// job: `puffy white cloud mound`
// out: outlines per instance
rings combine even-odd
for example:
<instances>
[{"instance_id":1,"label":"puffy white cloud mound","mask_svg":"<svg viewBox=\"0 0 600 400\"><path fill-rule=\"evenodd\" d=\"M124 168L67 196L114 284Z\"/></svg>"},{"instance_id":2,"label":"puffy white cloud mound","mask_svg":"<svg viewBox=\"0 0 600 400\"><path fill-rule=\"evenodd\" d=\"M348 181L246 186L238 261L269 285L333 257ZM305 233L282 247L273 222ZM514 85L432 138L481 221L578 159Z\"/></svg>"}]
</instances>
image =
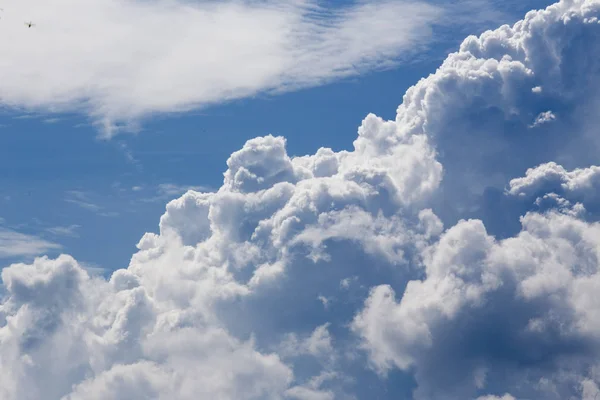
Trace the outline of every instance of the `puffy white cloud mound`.
<instances>
[{"instance_id":1,"label":"puffy white cloud mound","mask_svg":"<svg viewBox=\"0 0 600 400\"><path fill-rule=\"evenodd\" d=\"M504 390L518 388L523 398L567 398L574 394L561 385L546 393L543 387L536 391L536 382L562 374L586 374L586 366L596 362L600 348L599 303L596 293L600 288L598 267L600 251L600 226L582 221L571 216L551 212L544 215L533 213L523 217L523 230L518 236L497 242L489 236L480 220L462 221L444 233L439 242L426 251L424 261L427 279L410 281L398 301L392 288L383 285L374 288L362 311L354 319L354 329L362 335L364 347L370 352L373 365L383 372L394 366L404 369L415 368L420 385L416 393L419 398L465 398L490 385Z\"/></svg>"},{"instance_id":2,"label":"puffy white cloud mound","mask_svg":"<svg viewBox=\"0 0 600 400\"><path fill-rule=\"evenodd\" d=\"M160 223L160 235L148 233L142 239L128 269L115 271L109 281L89 276L69 255L54 260L39 258L31 265L17 264L4 269L2 276L7 296L1 307L0 344L2 369L11 368L1 379L2 399L36 399L45 397L70 399L147 398L282 398L330 398L332 392L322 389L314 376L294 380L293 367L282 359L308 355L324 367L310 367L316 377L323 369L333 369L335 358L327 323L315 324L295 320L303 310L271 310L267 304L278 298L282 306L291 306L294 297L322 309L317 296L335 297L341 280L361 270L340 265L337 260L353 261L343 247L354 244L358 253L379 263L385 275L393 272L388 265L407 264L407 255L441 230L440 222L430 210L410 209L410 204L424 200L439 182L441 168L425 137L410 137L382 147L380 129L393 134L393 125L370 115L361 129L355 152L337 153L322 148L315 156L291 159L286 153L284 138L271 136L253 139L229 158L222 188L213 194L190 191L169 203ZM340 254L333 256L328 251L327 242L341 242ZM289 335L306 335L307 339L293 346ZM268 348L280 340L281 357ZM270 325L284 320L291 327L274 328ZM314 280L312 275L325 267L330 270ZM315 269L307 277L305 268ZM394 157L404 159L394 164Z\"/></svg>"},{"instance_id":3,"label":"puffy white cloud mound","mask_svg":"<svg viewBox=\"0 0 600 400\"><path fill-rule=\"evenodd\" d=\"M597 119L594 114L599 98L597 74L600 62L594 55L600 50L598 38L598 10L600 6L597 1L561 1L544 10L529 12L524 19L513 26L503 26L496 30L486 32L479 37L467 37L457 52L449 55L437 72L408 90L398 110L396 123L402 135L426 134L439 152L439 161L445 166L444 201L458 207L466 196L480 196L487 186L502 190L510 179L521 175L527 169L552 160L569 168L584 167L597 161L598 139L595 130Z\"/></svg>"},{"instance_id":4,"label":"puffy white cloud mound","mask_svg":"<svg viewBox=\"0 0 600 400\"><path fill-rule=\"evenodd\" d=\"M354 398L477 399L591 399L598 394L600 338L600 270L600 224L595 222L597 143L594 127L600 69L597 53L600 46L600 1L561 1L545 10L530 13L520 23L466 39L457 53L451 54L438 71L408 90L394 122L367 115L350 152L321 149L313 155L289 157L282 137L269 136L252 139L229 158L223 184L214 194L191 191L169 203L160 221L160 232L143 235L127 269L116 270L108 280L90 276L71 257L39 258L32 265L14 264L2 271L5 296L0 305L0 370L1 399L199 399L350 399ZM513 235L495 235L497 221L520 224Z\"/></svg>"},{"instance_id":5,"label":"puffy white cloud mound","mask_svg":"<svg viewBox=\"0 0 600 400\"><path fill-rule=\"evenodd\" d=\"M578 168L568 172L564 167L554 162L549 162L527 170L525 177L515 178L510 181L508 193L512 195L531 200L535 198L538 204L551 193L553 197L558 196L562 199L570 202L575 201L585 206L590 207L595 210L599 206L600 172L600 167L596 166L591 166L587 168Z\"/></svg>"},{"instance_id":6,"label":"puffy white cloud mound","mask_svg":"<svg viewBox=\"0 0 600 400\"><path fill-rule=\"evenodd\" d=\"M9 296L1 306L3 328L0 332L2 373L0 391L3 399L31 399L52 398L61 399L168 398L190 399L199 397L236 398L275 398L288 384L292 376L291 370L275 355L261 354L255 350L251 342L241 342L231 337L227 332L203 319L202 313L191 308L183 309L157 301L132 273L125 270L115 272L109 282L89 276L71 257L62 256L55 260L40 258L31 265L16 264L4 269L1 275Z\"/></svg>"}]
</instances>

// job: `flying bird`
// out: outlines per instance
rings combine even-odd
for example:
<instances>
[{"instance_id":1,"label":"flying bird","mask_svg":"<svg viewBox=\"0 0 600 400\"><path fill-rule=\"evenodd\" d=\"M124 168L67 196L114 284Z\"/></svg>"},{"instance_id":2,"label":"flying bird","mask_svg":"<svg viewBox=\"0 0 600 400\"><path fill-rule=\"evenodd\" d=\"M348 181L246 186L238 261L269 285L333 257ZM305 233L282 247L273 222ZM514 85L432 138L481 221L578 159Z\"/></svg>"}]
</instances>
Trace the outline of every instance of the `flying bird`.
<instances>
[{"instance_id":1,"label":"flying bird","mask_svg":"<svg viewBox=\"0 0 600 400\"><path fill-rule=\"evenodd\" d=\"M31 22L25 22L25 25L29 28L33 27L34 26L36 25Z\"/></svg>"}]
</instances>

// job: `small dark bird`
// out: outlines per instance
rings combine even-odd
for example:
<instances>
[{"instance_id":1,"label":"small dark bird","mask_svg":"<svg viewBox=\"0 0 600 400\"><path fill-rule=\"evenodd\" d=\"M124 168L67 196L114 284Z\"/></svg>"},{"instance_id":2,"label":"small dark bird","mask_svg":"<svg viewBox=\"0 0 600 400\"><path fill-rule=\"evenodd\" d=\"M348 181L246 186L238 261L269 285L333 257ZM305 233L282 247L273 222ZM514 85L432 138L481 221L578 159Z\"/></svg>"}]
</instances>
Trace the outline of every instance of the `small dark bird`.
<instances>
[{"instance_id":1,"label":"small dark bird","mask_svg":"<svg viewBox=\"0 0 600 400\"><path fill-rule=\"evenodd\" d=\"M25 25L29 28L33 27L34 26L36 25L31 22L25 22Z\"/></svg>"}]
</instances>

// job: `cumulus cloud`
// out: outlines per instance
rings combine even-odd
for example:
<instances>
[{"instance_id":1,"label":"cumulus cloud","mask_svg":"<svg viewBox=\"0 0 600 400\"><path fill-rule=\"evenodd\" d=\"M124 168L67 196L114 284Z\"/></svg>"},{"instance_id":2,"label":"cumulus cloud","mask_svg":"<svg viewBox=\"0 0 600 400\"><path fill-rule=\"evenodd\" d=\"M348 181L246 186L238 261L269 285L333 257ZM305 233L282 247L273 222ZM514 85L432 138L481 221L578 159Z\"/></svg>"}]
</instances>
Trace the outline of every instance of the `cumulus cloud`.
<instances>
[{"instance_id":1,"label":"cumulus cloud","mask_svg":"<svg viewBox=\"0 0 600 400\"><path fill-rule=\"evenodd\" d=\"M577 198L590 203L597 202L597 190L600 183L600 167L596 166L592 166L585 168L578 168L568 172L564 167L554 162L549 162L533 168L528 169L525 176L513 179L509 183L509 188L508 192L512 195L528 198L534 197L536 195L552 192L559 193L570 198Z\"/></svg>"},{"instance_id":2,"label":"cumulus cloud","mask_svg":"<svg viewBox=\"0 0 600 400\"><path fill-rule=\"evenodd\" d=\"M555 387L553 392L535 388L537 381L555 374L576 373L585 377L587 364L594 364L598 356L598 328L596 292L600 283L598 269L598 226L564 215L552 212L545 215L533 213L523 217L523 230L518 236L498 242L488 235L480 221L462 221L447 231L438 242L428 250L425 259L427 279L410 281L400 300L389 286L379 286L373 290L363 310L354 320L354 327L362 336L375 367L384 371L394 366L402 369L417 368L416 376L421 384L416 393L418 398L436 398L442 394L451 398L466 398L489 384L511 389L520 387L521 398L567 398L573 394L565 387ZM526 377L518 376L527 370ZM451 372L446 368L455 365Z\"/></svg>"},{"instance_id":3,"label":"cumulus cloud","mask_svg":"<svg viewBox=\"0 0 600 400\"><path fill-rule=\"evenodd\" d=\"M0 309L4 324L0 331L3 371L0 387L3 399L34 399L47 398L82 399L133 398L195 398L199 395L224 398L269 398L286 387L292 372L274 355L263 355L255 351L251 342L239 342L217 326L212 325L190 310L164 309L139 282L136 276L124 270L114 273L109 282L91 277L70 257L62 256L55 260L40 258L31 265L16 264L4 269L1 275L9 296Z\"/></svg>"},{"instance_id":4,"label":"cumulus cloud","mask_svg":"<svg viewBox=\"0 0 600 400\"><path fill-rule=\"evenodd\" d=\"M599 81L600 1L566 0L527 15L523 21L468 39L434 73L408 90L393 122L368 114L360 126L352 150L336 152L326 148L300 158L287 155L285 137L268 136L252 139L228 158L222 187L208 193L191 190L168 204L157 232L143 235L127 268L115 271L108 280L91 276L72 257L38 258L31 264L14 264L2 271L5 296L0 305L0 369L0 396L4 399L101 399L124 398L326 399L381 398L513 400L517 398L590 399L598 394L600 333L600 223L595 220L597 140L590 130ZM561 117L532 129L530 124L549 108ZM497 220L518 225L515 233L494 234Z\"/></svg>"},{"instance_id":5,"label":"cumulus cloud","mask_svg":"<svg viewBox=\"0 0 600 400\"><path fill-rule=\"evenodd\" d=\"M531 12L521 21L512 26L504 26L494 31L487 31L479 37L471 36L464 41L457 52L449 55L437 72L408 90L399 108L395 121L403 135L426 133L439 152L438 160L444 165L445 173L441 197L448 207L456 209L464 204L463 198L482 196L488 187L502 191L508 180L522 175L526 169L552 160L570 169L594 164L599 142L589 125L594 121L593 110L598 100L598 80L593 79L599 61L590 55L598 45L595 37L598 25L596 20L597 2L562 1L539 12ZM530 126L541 115L549 110L565 116L531 130Z\"/></svg>"},{"instance_id":6,"label":"cumulus cloud","mask_svg":"<svg viewBox=\"0 0 600 400\"><path fill-rule=\"evenodd\" d=\"M441 7L418 1L362 1L346 6L328 6L314 0L197 2L177 1L137 1L62 0L49 3L38 0L25 0L6 5L3 15L3 38L0 48L5 60L0 66L3 78L0 90L3 105L37 111L84 111L89 113L109 136L115 133L118 125L135 123L136 119L157 112L177 112L269 91L282 91L313 85L387 65L430 40L432 25L440 21L444 11ZM37 25L26 30L23 22L31 20Z\"/></svg>"},{"instance_id":7,"label":"cumulus cloud","mask_svg":"<svg viewBox=\"0 0 600 400\"><path fill-rule=\"evenodd\" d=\"M37 399L42 395L67 399L92 398L197 398L199 393L209 398L331 398L334 393L346 393L349 389L336 354L337 347L352 349L349 333L333 334L347 323L361 301L347 298L324 311L317 296L335 297L340 291L339 282L351 275L365 275L360 263L348 268L357 256L372 264L371 280L400 280L407 273L398 267L407 265L415 253L441 231L440 222L430 210L411 209L409 205L423 201L434 188L441 170L424 137L399 138L390 146L382 146L382 131L393 126L371 115L360 129L355 151L338 153L323 149L313 156L290 158L285 150L285 138L269 136L252 140L229 158L222 188L209 194L192 191L169 203L160 223L160 234L148 233L142 238L128 268L114 272L108 282L90 275L70 256L37 259L32 265L16 264L3 270L6 298L2 305L0 340L5 355L0 360L13 371L0 379L3 399ZM294 368L296 361L308 358L306 368ZM291 307L291 298L307 308ZM393 163L394 156L404 158L402 163Z\"/></svg>"}]
</instances>

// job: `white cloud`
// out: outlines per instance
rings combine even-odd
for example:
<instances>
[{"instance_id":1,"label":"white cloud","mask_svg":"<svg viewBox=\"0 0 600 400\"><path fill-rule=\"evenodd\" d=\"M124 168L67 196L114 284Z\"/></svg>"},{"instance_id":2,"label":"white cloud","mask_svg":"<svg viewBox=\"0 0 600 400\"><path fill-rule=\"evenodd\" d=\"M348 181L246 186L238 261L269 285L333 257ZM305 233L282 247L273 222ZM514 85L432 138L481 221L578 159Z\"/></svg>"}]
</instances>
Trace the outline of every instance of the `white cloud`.
<instances>
[{"instance_id":1,"label":"white cloud","mask_svg":"<svg viewBox=\"0 0 600 400\"><path fill-rule=\"evenodd\" d=\"M327 382L328 388L322 388L310 379L339 368L334 355L337 341L326 322L311 324L307 335L293 325L302 322L294 308L287 310L273 308L273 304L289 305L289 297L322 310L317 295L331 296L339 290L339 281L360 271L349 271L339 257L349 262L354 258L348 251L331 256L331 240L349 244L381 270L372 276L395 274L390 265L406 263L409 248L426 243L431 235L424 212L401 221L398 211L429 196L440 170L424 138L400 138L390 148L376 143L385 139L380 131L391 126L370 115L361 129L355 152L336 153L321 150L317 155L293 159L286 155L284 138L270 136L254 139L230 157L222 188L210 194L191 191L169 203L160 223L160 235L148 233L141 239L128 269L114 272L109 282L90 277L71 257L63 256L56 260L39 259L32 265L14 265L2 271L8 299L2 305L1 344L1 362L13 371L1 378L2 399L35 399L42 395L67 399L116 397L118 392L128 397L168 397L180 399L203 397L234 398L331 397L332 390L343 393L342 375ZM299 338L291 353L314 359L317 366L307 371L295 371L289 362L266 350L277 338L290 333ZM330 263L329 272L312 283L313 275L304 273L305 268L323 268ZM331 322L344 325L352 314L341 314ZM281 284L290 277L294 283L281 292ZM395 155L404 157L403 163L392 163ZM410 178L415 174L425 177L422 181ZM292 319L274 326L273 321ZM242 339L248 331L254 338ZM59 348L63 357L53 355ZM85 201L85 196L72 195Z\"/></svg>"},{"instance_id":2,"label":"white cloud","mask_svg":"<svg viewBox=\"0 0 600 400\"><path fill-rule=\"evenodd\" d=\"M93 203L89 200L89 196L84 192L76 190L72 190L67 192L67 196L65 199L65 201L76 205L82 208L89 210L93 212L99 212L103 208L98 205Z\"/></svg>"},{"instance_id":3,"label":"white cloud","mask_svg":"<svg viewBox=\"0 0 600 400\"><path fill-rule=\"evenodd\" d=\"M318 327L307 337L303 339L299 339L296 334L292 333L288 335L282 344L278 353L287 356L296 356L305 354L309 354L319 358L327 358L333 355L332 339L328 329L330 324L325 324Z\"/></svg>"},{"instance_id":4,"label":"white cloud","mask_svg":"<svg viewBox=\"0 0 600 400\"><path fill-rule=\"evenodd\" d=\"M286 393L287 397L298 400L331 400L335 399L334 394L330 392L319 391L304 387L299 386L289 389Z\"/></svg>"},{"instance_id":5,"label":"white cloud","mask_svg":"<svg viewBox=\"0 0 600 400\"><path fill-rule=\"evenodd\" d=\"M113 135L117 124L134 123L136 119L157 112L176 112L269 91L289 90L359 73L391 63L430 40L432 24L439 22L443 14L440 7L417 1L361 1L349 6L329 8L315 0L198 2L176 1L59 0L51 4L41 0L24 0L6 5L3 15L3 40L0 45L4 61L0 66L2 102L5 106L44 111L85 110L102 126L105 135ZM37 25L27 30L22 22L31 20Z\"/></svg>"},{"instance_id":6,"label":"white cloud","mask_svg":"<svg viewBox=\"0 0 600 400\"><path fill-rule=\"evenodd\" d=\"M202 396L225 398L270 398L285 388L291 378L291 372L276 356L257 353L251 343L239 342L217 327L207 325L201 315L191 310L185 311L162 304L145 288L139 285L137 277L126 270L115 273L109 282L89 276L71 257L62 256L55 260L37 259L32 266L18 264L4 269L1 276L10 297L0 310L4 322L0 330L2 362L4 373L0 378L0 392L5 399L38 399L43 397L70 399L164 397L192 399Z\"/></svg>"},{"instance_id":7,"label":"white cloud","mask_svg":"<svg viewBox=\"0 0 600 400\"><path fill-rule=\"evenodd\" d=\"M94 202L90 199L90 194L82 191L76 190L67 191L64 201L75 205L81 208L92 212L100 216L109 217L114 217L118 215L118 213L111 211L106 211L104 207Z\"/></svg>"},{"instance_id":8,"label":"white cloud","mask_svg":"<svg viewBox=\"0 0 600 400\"><path fill-rule=\"evenodd\" d=\"M418 385L415 398L466 398L489 386L520 394L518 398L563 398L580 395L571 389L587 378L586 365L593 362L598 349L592 303L582 304L578 298L589 299L598 275L596 226L577 219L581 209L547 191L559 189L567 199L598 205L594 195L596 166L578 169L597 159L597 139L585 128L593 117L589 104L595 104L599 82L595 60L587 61L589 48L579 50L577 42L597 48L599 1L563 1L542 12L530 12L524 21L464 40L460 52L451 55L437 72L408 91L395 119L403 135L426 133L437 150L445 172L435 209L451 220L480 207L489 189L500 189L510 184L509 194L517 194L554 197L560 207L574 212L526 215L520 235L499 242L487 232L485 225L479 220L464 221L449 229L438 243L423 252L424 276L397 290L390 285L376 286L354 321L354 330L361 335L373 367L383 373L395 368L414 372ZM568 113L568 125L561 120L539 126L539 137L527 132L529 121L542 113L549 101ZM506 212L513 218L518 217L503 199L481 216L491 219ZM557 163L541 164L550 159L560 160L574 168L571 173ZM509 180L529 167L543 164L522 178ZM553 384L541 385L544 380Z\"/></svg>"},{"instance_id":9,"label":"white cloud","mask_svg":"<svg viewBox=\"0 0 600 400\"><path fill-rule=\"evenodd\" d=\"M57 250L61 248L60 245L43 239L39 237L22 233L9 229L0 227L0 258L10 258L26 256L36 256L52 250Z\"/></svg>"},{"instance_id":10,"label":"white cloud","mask_svg":"<svg viewBox=\"0 0 600 400\"><path fill-rule=\"evenodd\" d=\"M466 200L471 201L483 195L487 188L502 190L510 179L519 176L528 168L553 160L569 168L583 167L595 162L599 142L590 126L594 120L594 112L598 98L599 81L595 77L598 60L590 56L600 45L594 38L599 25L593 19L599 8L596 1L562 1L541 12L531 12L517 24L486 32L479 37L469 36L461 45L459 51L450 55L436 73L422 80L407 91L397 113L396 122L401 135L425 133L438 151L438 159L444 166L443 194L437 209L445 219L449 214L454 217ZM551 107L555 114L562 117L531 130L530 123ZM580 43L587 43L588 51L579 50ZM543 92L531 91L538 87L544 87Z\"/></svg>"},{"instance_id":11,"label":"white cloud","mask_svg":"<svg viewBox=\"0 0 600 400\"><path fill-rule=\"evenodd\" d=\"M47 227L46 231L52 234L57 236L78 237L79 235L76 231L82 226L75 224L71 224L73 225L65 226L59 226L48 228Z\"/></svg>"},{"instance_id":12,"label":"white cloud","mask_svg":"<svg viewBox=\"0 0 600 400\"><path fill-rule=\"evenodd\" d=\"M597 201L597 190L600 185L600 167L596 166L592 166L585 168L577 168L571 171L567 171L564 167L554 162L549 162L527 170L525 177L514 178L510 181L508 193L512 195L523 197L531 197L541 193L556 192L560 192L572 198L574 197L591 202Z\"/></svg>"},{"instance_id":13,"label":"white cloud","mask_svg":"<svg viewBox=\"0 0 600 400\"><path fill-rule=\"evenodd\" d=\"M419 383L418 398L432 398L443 392L449 398L465 398L482 384L476 372L482 368L486 371L484 381L521 391L523 398L535 398L534 381L546 376L542 370L551 366L550 374L569 372L585 373L585 363L594 361L600 321L597 317L598 305L594 294L600 283L598 260L600 245L598 224L590 224L566 215L551 213L546 215L528 214L523 220L523 231L516 237L495 243L479 221L464 221L449 230L425 255L426 279L410 281L399 302L395 299L393 290L387 285L374 288L364 309L355 319L354 328L362 337L375 367L384 372L395 366L402 369L416 368ZM530 376L519 376L518 363L538 363L539 371L529 369ZM568 392L558 392L557 398L565 398ZM449 364L455 366L451 374L447 369ZM572 357L577 357L580 364L574 363ZM556 398L549 393L543 398Z\"/></svg>"},{"instance_id":14,"label":"white cloud","mask_svg":"<svg viewBox=\"0 0 600 400\"><path fill-rule=\"evenodd\" d=\"M492 396L494 395L486 396L482 396L477 399L478 400L516 400L514 397L509 394L506 394L502 396Z\"/></svg>"},{"instance_id":15,"label":"white cloud","mask_svg":"<svg viewBox=\"0 0 600 400\"><path fill-rule=\"evenodd\" d=\"M228 159L222 187L208 194L190 191L169 203L159 223L159 233L145 233L127 269L116 270L109 280L91 276L70 256L37 259L32 265L15 264L2 271L6 296L0 304L0 370L1 399L175 398L282 399L406 398L411 395L416 399L591 398L600 384L600 301L600 223L576 209L578 201L593 211L598 159L593 136L589 136L590 106L597 99L600 1L562 1L544 11L529 13L524 21L468 39L436 72L408 90L393 122L368 114L350 151L321 150L305 157L289 157L282 137L267 136L252 139ZM524 197L528 207L516 234L494 234L493 217L518 222ZM551 104L561 118L532 130L528 125ZM544 210L530 211L536 197L557 201ZM481 212L483 218L461 218L472 211ZM318 297L333 299L325 310ZM500 197L487 196L492 188ZM379 372L378 378L365 364Z\"/></svg>"},{"instance_id":16,"label":"white cloud","mask_svg":"<svg viewBox=\"0 0 600 400\"><path fill-rule=\"evenodd\" d=\"M556 117L552 111L546 111L541 113L536 117L534 122L533 123L530 127L537 127L543 124L545 124L553 121L556 120ZM535 93L539 93L539 91L535 90L537 88L533 88L532 91Z\"/></svg>"}]
</instances>

